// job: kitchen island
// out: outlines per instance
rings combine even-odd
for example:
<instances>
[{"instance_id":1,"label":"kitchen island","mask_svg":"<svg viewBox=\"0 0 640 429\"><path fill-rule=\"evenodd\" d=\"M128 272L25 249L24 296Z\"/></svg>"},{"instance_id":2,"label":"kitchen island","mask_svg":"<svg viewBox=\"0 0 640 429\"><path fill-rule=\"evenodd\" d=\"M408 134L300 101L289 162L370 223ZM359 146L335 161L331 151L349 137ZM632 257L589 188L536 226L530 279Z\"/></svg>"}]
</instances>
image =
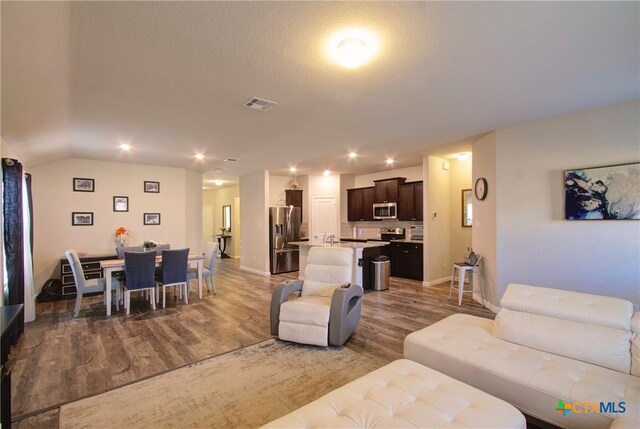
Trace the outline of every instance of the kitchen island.
<instances>
[{"instance_id":1,"label":"kitchen island","mask_svg":"<svg viewBox=\"0 0 640 429\"><path fill-rule=\"evenodd\" d=\"M304 273L307 262L308 255L310 247L336 247L352 249L353 253L352 283L360 285L364 288L368 288L370 279L368 273L364 275L362 266L358 263L364 258L368 258L379 255L383 247L390 243L384 242L344 242L324 243L321 241L301 241L299 242L291 242L287 244L297 245L300 249L299 256L299 279L304 280ZM368 267L368 263L364 266Z\"/></svg>"}]
</instances>

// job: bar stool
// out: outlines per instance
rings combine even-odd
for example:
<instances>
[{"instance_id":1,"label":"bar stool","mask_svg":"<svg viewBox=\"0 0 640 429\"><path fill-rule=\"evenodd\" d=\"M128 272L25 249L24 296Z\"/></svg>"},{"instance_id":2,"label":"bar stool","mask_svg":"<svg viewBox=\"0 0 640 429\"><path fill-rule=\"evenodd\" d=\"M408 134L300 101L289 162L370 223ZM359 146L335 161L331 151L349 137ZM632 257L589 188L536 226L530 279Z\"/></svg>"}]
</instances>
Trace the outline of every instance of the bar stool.
<instances>
[{"instance_id":1,"label":"bar stool","mask_svg":"<svg viewBox=\"0 0 640 429\"><path fill-rule=\"evenodd\" d=\"M458 306L461 306L463 293L465 292L469 292L473 293L473 274L478 272L479 266L483 258L482 256L478 256L476 264L470 265L463 262L458 262L453 264L452 277L450 286L449 301L451 297L454 286L456 275L456 268L458 271ZM464 283L467 271L469 274L469 291L464 291ZM481 286L480 289L483 306L485 301L483 288Z\"/></svg>"}]
</instances>

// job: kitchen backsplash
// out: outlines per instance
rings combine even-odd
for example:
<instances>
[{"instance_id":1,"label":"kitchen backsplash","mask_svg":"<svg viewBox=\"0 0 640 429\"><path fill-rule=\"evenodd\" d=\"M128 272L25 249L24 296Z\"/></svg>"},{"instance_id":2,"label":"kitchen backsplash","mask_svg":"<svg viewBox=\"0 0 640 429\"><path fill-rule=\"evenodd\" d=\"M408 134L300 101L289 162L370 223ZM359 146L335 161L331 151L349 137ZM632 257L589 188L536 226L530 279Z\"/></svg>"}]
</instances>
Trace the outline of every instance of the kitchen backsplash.
<instances>
[{"instance_id":1,"label":"kitchen backsplash","mask_svg":"<svg viewBox=\"0 0 640 429\"><path fill-rule=\"evenodd\" d=\"M380 228L405 228L405 233L407 238L410 238L411 230L411 225L422 225L423 221L405 221L383 220L381 221L357 222L341 222L340 238L348 238L353 237L353 227L355 227L363 230L363 234L358 238L371 239L380 238Z\"/></svg>"}]
</instances>

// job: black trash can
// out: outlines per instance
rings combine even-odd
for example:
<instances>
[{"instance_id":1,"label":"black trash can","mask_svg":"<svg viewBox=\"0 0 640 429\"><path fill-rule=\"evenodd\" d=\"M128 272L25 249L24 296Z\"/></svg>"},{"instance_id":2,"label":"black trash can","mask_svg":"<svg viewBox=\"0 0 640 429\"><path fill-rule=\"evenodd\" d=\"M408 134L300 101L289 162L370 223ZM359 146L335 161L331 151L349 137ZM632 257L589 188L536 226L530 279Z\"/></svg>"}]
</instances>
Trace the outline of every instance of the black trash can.
<instances>
[{"instance_id":1,"label":"black trash can","mask_svg":"<svg viewBox=\"0 0 640 429\"><path fill-rule=\"evenodd\" d=\"M372 269L372 289L376 291L380 291L389 289L390 265L391 264L390 260L387 256L381 255L371 259Z\"/></svg>"}]
</instances>

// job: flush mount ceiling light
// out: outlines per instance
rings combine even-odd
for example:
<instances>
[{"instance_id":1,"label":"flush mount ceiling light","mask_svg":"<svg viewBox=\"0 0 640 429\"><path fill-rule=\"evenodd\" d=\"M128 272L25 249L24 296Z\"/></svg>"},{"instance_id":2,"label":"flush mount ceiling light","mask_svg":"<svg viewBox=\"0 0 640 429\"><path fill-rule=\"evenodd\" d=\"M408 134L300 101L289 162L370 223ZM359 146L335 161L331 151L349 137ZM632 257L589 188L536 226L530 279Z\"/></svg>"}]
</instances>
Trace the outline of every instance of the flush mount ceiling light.
<instances>
[{"instance_id":1,"label":"flush mount ceiling light","mask_svg":"<svg viewBox=\"0 0 640 429\"><path fill-rule=\"evenodd\" d=\"M388 159L384 162L388 165L390 165L394 163L395 161L392 159Z\"/></svg>"},{"instance_id":2,"label":"flush mount ceiling light","mask_svg":"<svg viewBox=\"0 0 640 429\"><path fill-rule=\"evenodd\" d=\"M467 152L463 152L465 153L460 153L455 155L458 160L462 161L466 161L471 158L471 153Z\"/></svg>"},{"instance_id":3,"label":"flush mount ceiling light","mask_svg":"<svg viewBox=\"0 0 640 429\"><path fill-rule=\"evenodd\" d=\"M213 183L218 186L220 186L225 182L222 180L213 180Z\"/></svg>"},{"instance_id":4,"label":"flush mount ceiling light","mask_svg":"<svg viewBox=\"0 0 640 429\"><path fill-rule=\"evenodd\" d=\"M124 151L130 151L132 149L131 145L124 143L119 145L120 149Z\"/></svg>"},{"instance_id":5,"label":"flush mount ceiling light","mask_svg":"<svg viewBox=\"0 0 640 429\"><path fill-rule=\"evenodd\" d=\"M361 29L347 29L338 33L330 39L328 46L329 56L345 68L353 69L362 65L374 57L378 50L378 45L376 37L369 31Z\"/></svg>"},{"instance_id":6,"label":"flush mount ceiling light","mask_svg":"<svg viewBox=\"0 0 640 429\"><path fill-rule=\"evenodd\" d=\"M324 176L327 176L331 175L331 171L329 170L325 170L323 173Z\"/></svg>"},{"instance_id":7,"label":"flush mount ceiling light","mask_svg":"<svg viewBox=\"0 0 640 429\"><path fill-rule=\"evenodd\" d=\"M348 156L350 159L354 159L358 156L357 153L353 152L350 152L348 155Z\"/></svg>"},{"instance_id":8,"label":"flush mount ceiling light","mask_svg":"<svg viewBox=\"0 0 640 429\"><path fill-rule=\"evenodd\" d=\"M202 160L206 157L203 154L199 153L198 153L194 155L195 159L200 160Z\"/></svg>"}]
</instances>

